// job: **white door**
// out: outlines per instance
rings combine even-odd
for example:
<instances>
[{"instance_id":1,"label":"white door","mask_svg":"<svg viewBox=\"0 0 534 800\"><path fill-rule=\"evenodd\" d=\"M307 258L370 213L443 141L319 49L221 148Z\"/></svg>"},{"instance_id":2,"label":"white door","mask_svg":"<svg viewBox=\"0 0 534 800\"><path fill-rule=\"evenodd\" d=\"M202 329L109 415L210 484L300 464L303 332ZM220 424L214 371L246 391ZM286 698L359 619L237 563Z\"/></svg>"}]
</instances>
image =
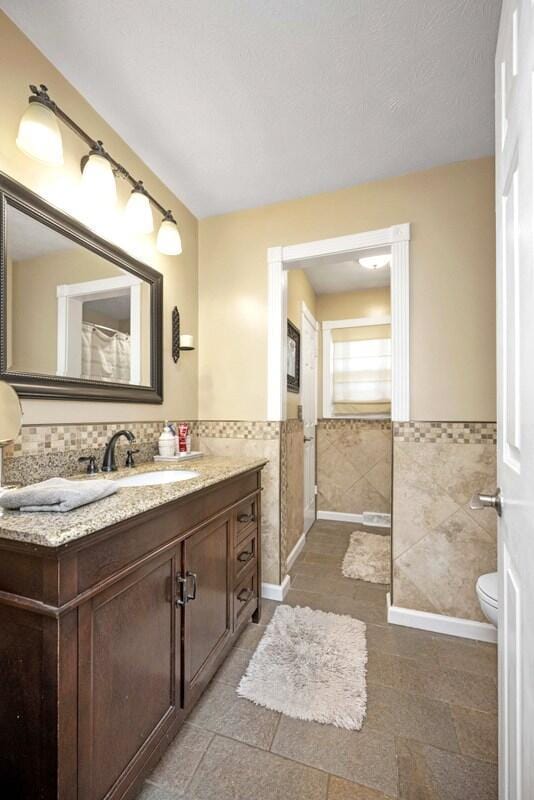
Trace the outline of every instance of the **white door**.
<instances>
[{"instance_id":1,"label":"white door","mask_svg":"<svg viewBox=\"0 0 534 800\"><path fill-rule=\"evenodd\" d=\"M498 479L502 494L502 515L499 528L499 724L500 800L531 800L534 796L534 566L534 276L533 173L534 9L532 0L504 0L496 56L496 202L497 236L498 408Z\"/></svg>"},{"instance_id":2,"label":"white door","mask_svg":"<svg viewBox=\"0 0 534 800\"><path fill-rule=\"evenodd\" d=\"M308 531L315 521L316 514L315 505L315 469L317 406L317 323L310 311L303 302L301 318L301 387L302 415L304 431L304 534Z\"/></svg>"}]
</instances>

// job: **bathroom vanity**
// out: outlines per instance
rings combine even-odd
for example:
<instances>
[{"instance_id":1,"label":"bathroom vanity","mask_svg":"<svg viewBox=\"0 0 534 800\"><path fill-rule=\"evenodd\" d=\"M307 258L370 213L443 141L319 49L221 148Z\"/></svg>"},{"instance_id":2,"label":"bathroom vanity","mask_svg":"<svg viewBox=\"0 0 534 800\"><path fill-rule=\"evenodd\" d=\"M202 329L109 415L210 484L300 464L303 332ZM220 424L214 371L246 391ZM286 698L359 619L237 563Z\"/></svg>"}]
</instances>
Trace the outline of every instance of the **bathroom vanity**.
<instances>
[{"instance_id":1,"label":"bathroom vanity","mask_svg":"<svg viewBox=\"0 0 534 800\"><path fill-rule=\"evenodd\" d=\"M260 507L261 469L265 461L245 462L206 458L194 463L200 474L196 480L164 486L122 489L115 495L67 514L7 514L0 518L0 774L3 795L13 800L115 800L135 797L147 773L153 768L249 620L259 620L261 576Z\"/></svg>"}]
</instances>

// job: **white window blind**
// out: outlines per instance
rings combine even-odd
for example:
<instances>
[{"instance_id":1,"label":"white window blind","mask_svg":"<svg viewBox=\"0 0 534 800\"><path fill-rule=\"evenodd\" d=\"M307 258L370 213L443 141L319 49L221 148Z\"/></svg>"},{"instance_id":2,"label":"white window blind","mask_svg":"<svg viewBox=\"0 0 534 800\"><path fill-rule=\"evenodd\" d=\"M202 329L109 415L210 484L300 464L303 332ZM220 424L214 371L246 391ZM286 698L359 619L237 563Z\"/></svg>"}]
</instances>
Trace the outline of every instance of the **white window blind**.
<instances>
[{"instance_id":1,"label":"white window blind","mask_svg":"<svg viewBox=\"0 0 534 800\"><path fill-rule=\"evenodd\" d=\"M391 338L386 338L333 342L333 404L340 404L351 403L364 404L390 403L391 399Z\"/></svg>"}]
</instances>

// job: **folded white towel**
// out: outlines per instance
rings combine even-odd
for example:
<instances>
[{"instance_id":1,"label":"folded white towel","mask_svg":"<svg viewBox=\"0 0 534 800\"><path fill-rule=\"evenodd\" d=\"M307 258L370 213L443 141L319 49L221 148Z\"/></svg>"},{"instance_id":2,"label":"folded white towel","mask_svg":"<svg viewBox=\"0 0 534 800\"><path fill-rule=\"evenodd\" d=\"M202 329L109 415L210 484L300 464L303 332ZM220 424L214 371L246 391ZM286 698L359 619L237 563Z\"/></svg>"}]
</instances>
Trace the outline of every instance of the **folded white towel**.
<instances>
[{"instance_id":1,"label":"folded white towel","mask_svg":"<svg viewBox=\"0 0 534 800\"><path fill-rule=\"evenodd\" d=\"M6 509L30 512L50 511L55 512L65 512L102 499L116 492L118 487L113 480L69 480L61 478L53 478L48 480L18 489L8 490L0 495L0 506Z\"/></svg>"}]
</instances>

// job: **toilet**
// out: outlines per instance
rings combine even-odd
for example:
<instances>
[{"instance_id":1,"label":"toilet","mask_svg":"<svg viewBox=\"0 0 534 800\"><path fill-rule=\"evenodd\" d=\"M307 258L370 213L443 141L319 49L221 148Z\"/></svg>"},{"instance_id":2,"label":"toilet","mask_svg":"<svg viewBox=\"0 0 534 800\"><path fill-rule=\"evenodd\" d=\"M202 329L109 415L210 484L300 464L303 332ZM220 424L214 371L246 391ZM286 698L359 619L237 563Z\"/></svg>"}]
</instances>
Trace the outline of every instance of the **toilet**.
<instances>
[{"instance_id":1,"label":"toilet","mask_svg":"<svg viewBox=\"0 0 534 800\"><path fill-rule=\"evenodd\" d=\"M496 627L498 623L498 573L494 572L482 575L478 579L476 585L476 590L481 609L486 619Z\"/></svg>"}]
</instances>

